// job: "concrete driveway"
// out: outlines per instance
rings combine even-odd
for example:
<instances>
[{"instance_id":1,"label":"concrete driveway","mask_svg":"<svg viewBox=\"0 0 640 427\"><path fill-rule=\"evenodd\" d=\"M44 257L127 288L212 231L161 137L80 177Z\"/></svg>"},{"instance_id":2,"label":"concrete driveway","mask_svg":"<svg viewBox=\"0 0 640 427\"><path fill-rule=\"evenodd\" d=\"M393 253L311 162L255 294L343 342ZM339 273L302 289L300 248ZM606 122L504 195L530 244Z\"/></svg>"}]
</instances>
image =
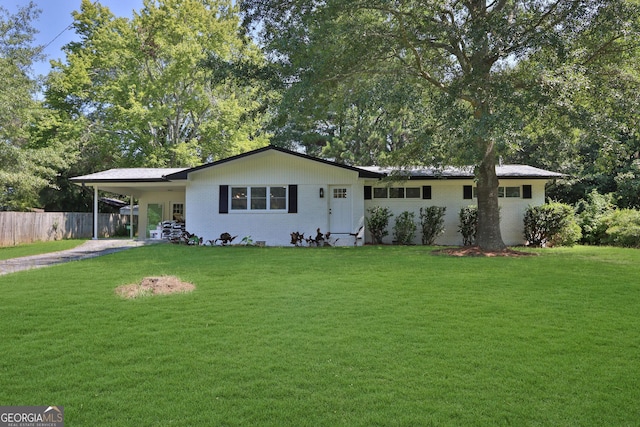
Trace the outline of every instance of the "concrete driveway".
<instances>
[{"instance_id":1,"label":"concrete driveway","mask_svg":"<svg viewBox=\"0 0 640 427\"><path fill-rule=\"evenodd\" d=\"M101 239L97 240L91 240L73 249L43 254L11 259L0 261L0 275L37 268L41 268L62 263L92 258L150 244L158 243L161 241L143 241L111 239Z\"/></svg>"}]
</instances>

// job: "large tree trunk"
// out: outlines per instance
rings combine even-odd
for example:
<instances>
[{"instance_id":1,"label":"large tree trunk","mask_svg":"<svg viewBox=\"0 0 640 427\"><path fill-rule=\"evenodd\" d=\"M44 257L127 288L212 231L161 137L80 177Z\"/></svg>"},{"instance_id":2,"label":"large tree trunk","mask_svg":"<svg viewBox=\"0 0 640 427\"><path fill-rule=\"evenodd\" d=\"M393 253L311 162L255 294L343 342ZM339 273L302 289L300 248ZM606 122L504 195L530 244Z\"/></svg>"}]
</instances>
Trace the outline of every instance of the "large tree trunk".
<instances>
[{"instance_id":1,"label":"large tree trunk","mask_svg":"<svg viewBox=\"0 0 640 427\"><path fill-rule=\"evenodd\" d=\"M500 227L500 210L498 202L498 179L496 171L496 156L493 143L489 141L483 141L484 148L483 159L476 169L477 187L478 213L478 225L476 243L483 251L503 251L507 249L502 239Z\"/></svg>"}]
</instances>

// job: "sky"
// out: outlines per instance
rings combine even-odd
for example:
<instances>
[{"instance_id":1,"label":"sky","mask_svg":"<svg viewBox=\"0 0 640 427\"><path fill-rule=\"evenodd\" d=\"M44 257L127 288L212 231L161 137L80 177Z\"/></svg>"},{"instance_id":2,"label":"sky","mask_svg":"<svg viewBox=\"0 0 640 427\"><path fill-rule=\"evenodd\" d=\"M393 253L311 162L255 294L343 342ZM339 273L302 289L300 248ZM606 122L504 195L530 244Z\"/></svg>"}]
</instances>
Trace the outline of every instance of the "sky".
<instances>
[{"instance_id":1,"label":"sky","mask_svg":"<svg viewBox=\"0 0 640 427\"><path fill-rule=\"evenodd\" d=\"M53 59L65 59L60 48L70 42L79 39L72 29L67 29L73 21L72 12L80 9L81 0L33 0L41 11L39 19L31 23L39 32L36 36L35 45L48 45L44 51L47 60L34 64L34 74L46 74L50 71L49 61ZM142 9L143 0L99 0L100 4L109 8L114 15L131 18L134 10ZM0 0L0 5L13 14L21 7L26 6L30 0Z\"/></svg>"}]
</instances>

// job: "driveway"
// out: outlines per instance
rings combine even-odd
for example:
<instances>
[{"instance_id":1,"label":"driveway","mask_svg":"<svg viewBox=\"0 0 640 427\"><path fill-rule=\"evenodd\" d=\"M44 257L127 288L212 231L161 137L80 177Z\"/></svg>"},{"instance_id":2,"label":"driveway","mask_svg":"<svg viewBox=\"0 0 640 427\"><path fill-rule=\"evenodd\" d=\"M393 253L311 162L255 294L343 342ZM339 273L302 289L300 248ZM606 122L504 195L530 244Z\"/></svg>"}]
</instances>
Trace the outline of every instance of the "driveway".
<instances>
[{"instance_id":1,"label":"driveway","mask_svg":"<svg viewBox=\"0 0 640 427\"><path fill-rule=\"evenodd\" d=\"M143 241L110 239L101 239L97 240L91 240L73 249L43 254L11 259L0 261L0 275L37 268L41 268L62 263L92 258L150 244L154 244L161 241Z\"/></svg>"}]
</instances>

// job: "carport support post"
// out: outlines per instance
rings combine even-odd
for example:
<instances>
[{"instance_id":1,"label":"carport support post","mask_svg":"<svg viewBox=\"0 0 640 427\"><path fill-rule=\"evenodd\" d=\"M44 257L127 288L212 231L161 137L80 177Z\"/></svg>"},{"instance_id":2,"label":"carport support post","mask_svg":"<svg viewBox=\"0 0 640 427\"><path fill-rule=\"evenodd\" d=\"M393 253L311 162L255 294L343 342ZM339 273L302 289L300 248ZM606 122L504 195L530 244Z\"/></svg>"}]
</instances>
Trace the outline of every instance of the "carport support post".
<instances>
[{"instance_id":1,"label":"carport support post","mask_svg":"<svg viewBox=\"0 0 640 427\"><path fill-rule=\"evenodd\" d=\"M94 228L93 236L93 240L97 240L98 238L98 187L96 184L94 187L94 201L93 216Z\"/></svg>"},{"instance_id":2,"label":"carport support post","mask_svg":"<svg viewBox=\"0 0 640 427\"><path fill-rule=\"evenodd\" d=\"M130 195L130 216L129 220L130 230L130 239L132 239L133 241L134 235L134 226L133 222L134 214L134 199L133 195Z\"/></svg>"}]
</instances>

